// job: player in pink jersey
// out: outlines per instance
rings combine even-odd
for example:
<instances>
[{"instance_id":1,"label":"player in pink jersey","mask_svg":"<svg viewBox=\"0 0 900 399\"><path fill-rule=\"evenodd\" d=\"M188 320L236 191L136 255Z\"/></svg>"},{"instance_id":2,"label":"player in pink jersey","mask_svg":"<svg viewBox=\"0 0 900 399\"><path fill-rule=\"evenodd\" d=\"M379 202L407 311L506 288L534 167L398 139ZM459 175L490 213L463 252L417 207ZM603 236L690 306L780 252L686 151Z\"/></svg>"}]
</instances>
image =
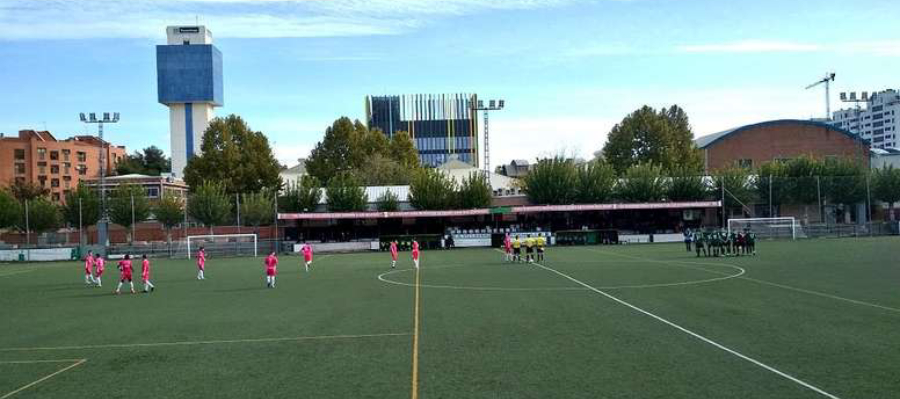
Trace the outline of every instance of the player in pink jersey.
<instances>
[{"instance_id":1,"label":"player in pink jersey","mask_svg":"<svg viewBox=\"0 0 900 399\"><path fill-rule=\"evenodd\" d=\"M84 259L85 281L85 285L89 286L95 282L93 276L94 257L92 251L89 251L87 255Z\"/></svg>"},{"instance_id":2,"label":"player in pink jersey","mask_svg":"<svg viewBox=\"0 0 900 399\"><path fill-rule=\"evenodd\" d=\"M305 268L306 272L309 272L309 268L313 260L313 252L312 248L308 243L304 243L304 245L301 250L302 253L304 258L305 264Z\"/></svg>"},{"instance_id":3,"label":"player in pink jersey","mask_svg":"<svg viewBox=\"0 0 900 399\"><path fill-rule=\"evenodd\" d=\"M102 287L101 277L104 272L104 268L105 262L104 258L99 254L95 254L94 259L95 271L94 280L98 287Z\"/></svg>"},{"instance_id":4,"label":"player in pink jersey","mask_svg":"<svg viewBox=\"0 0 900 399\"><path fill-rule=\"evenodd\" d=\"M264 260L264 264L266 269L266 280L268 288L275 288L275 281L277 273L277 266L278 260L276 256L275 252L271 252Z\"/></svg>"},{"instance_id":5,"label":"player in pink jersey","mask_svg":"<svg viewBox=\"0 0 900 399\"><path fill-rule=\"evenodd\" d=\"M419 244L417 241L413 240L412 245L412 258L414 262L415 267L419 269Z\"/></svg>"},{"instance_id":6,"label":"player in pink jersey","mask_svg":"<svg viewBox=\"0 0 900 399\"><path fill-rule=\"evenodd\" d=\"M505 233L504 241L505 261L510 263L513 259L512 252L512 244L511 239L509 233Z\"/></svg>"},{"instance_id":7,"label":"player in pink jersey","mask_svg":"<svg viewBox=\"0 0 900 399\"><path fill-rule=\"evenodd\" d=\"M200 246L196 256L197 261L198 271L197 280L205 280L204 272L205 268L206 254L203 246Z\"/></svg>"},{"instance_id":8,"label":"player in pink jersey","mask_svg":"<svg viewBox=\"0 0 900 399\"><path fill-rule=\"evenodd\" d=\"M115 292L116 295L120 294L120 290L124 282L126 281L130 284L131 293L134 294L135 293L134 286L132 279L133 268L131 258L129 254L124 255L124 259L118 262L118 268L120 271L120 281Z\"/></svg>"},{"instance_id":9,"label":"player in pink jersey","mask_svg":"<svg viewBox=\"0 0 900 399\"><path fill-rule=\"evenodd\" d=\"M392 261L391 264L391 268L394 269L398 258L398 251L397 242L393 240L390 244L390 252Z\"/></svg>"},{"instance_id":10,"label":"player in pink jersey","mask_svg":"<svg viewBox=\"0 0 900 399\"><path fill-rule=\"evenodd\" d=\"M144 287L143 291L146 293L155 290L155 287L150 280L150 261L145 253L142 257L142 279Z\"/></svg>"}]
</instances>

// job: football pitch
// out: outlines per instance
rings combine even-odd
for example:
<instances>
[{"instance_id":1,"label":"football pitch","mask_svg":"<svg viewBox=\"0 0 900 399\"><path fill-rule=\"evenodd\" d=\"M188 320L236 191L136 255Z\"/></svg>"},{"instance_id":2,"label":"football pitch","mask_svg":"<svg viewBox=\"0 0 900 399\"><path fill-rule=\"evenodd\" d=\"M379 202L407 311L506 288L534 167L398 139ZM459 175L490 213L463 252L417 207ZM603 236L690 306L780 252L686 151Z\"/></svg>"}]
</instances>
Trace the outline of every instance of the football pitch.
<instances>
[{"instance_id":1,"label":"football pitch","mask_svg":"<svg viewBox=\"0 0 900 399\"><path fill-rule=\"evenodd\" d=\"M281 256L276 289L265 288L263 258L208 258L205 282L196 280L195 263L187 259L153 260L154 293L112 295L118 273L109 261L102 288L84 286L81 262L0 265L0 398L29 398L215 397L392 398L900 398L900 269L897 258L898 238L758 242L756 257L699 258L675 244L549 248L546 261L541 265L506 264L497 250L479 249L423 252L421 269L414 271L408 253L402 253L397 269L391 270L386 253L317 256L310 274L303 271L298 257Z\"/></svg>"}]
</instances>

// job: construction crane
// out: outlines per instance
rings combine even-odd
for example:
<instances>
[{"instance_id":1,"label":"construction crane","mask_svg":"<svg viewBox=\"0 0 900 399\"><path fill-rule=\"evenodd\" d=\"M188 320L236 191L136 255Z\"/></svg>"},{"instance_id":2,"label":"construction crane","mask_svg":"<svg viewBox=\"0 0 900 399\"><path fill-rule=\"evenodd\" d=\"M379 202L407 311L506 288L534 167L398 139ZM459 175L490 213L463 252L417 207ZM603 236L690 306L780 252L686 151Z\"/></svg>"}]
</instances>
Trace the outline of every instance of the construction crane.
<instances>
[{"instance_id":1,"label":"construction crane","mask_svg":"<svg viewBox=\"0 0 900 399\"><path fill-rule=\"evenodd\" d=\"M824 78L806 87L807 90L820 85L823 84L825 85L826 115L826 120L831 120L830 103L830 83L835 80L835 73L830 72L825 74Z\"/></svg>"}]
</instances>

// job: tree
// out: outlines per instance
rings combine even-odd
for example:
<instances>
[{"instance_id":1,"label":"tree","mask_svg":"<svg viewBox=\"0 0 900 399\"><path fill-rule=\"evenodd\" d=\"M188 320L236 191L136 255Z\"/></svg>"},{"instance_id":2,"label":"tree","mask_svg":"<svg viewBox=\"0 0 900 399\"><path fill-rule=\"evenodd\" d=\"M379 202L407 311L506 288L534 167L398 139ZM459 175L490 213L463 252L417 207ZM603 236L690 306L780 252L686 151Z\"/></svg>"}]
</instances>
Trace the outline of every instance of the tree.
<instances>
[{"instance_id":1,"label":"tree","mask_svg":"<svg viewBox=\"0 0 900 399\"><path fill-rule=\"evenodd\" d=\"M891 220L893 220L893 211L894 203L900 201L900 169L896 169L891 165L885 165L883 168L874 170L871 185L873 198L887 203L891 214Z\"/></svg>"},{"instance_id":2,"label":"tree","mask_svg":"<svg viewBox=\"0 0 900 399\"><path fill-rule=\"evenodd\" d=\"M138 185L130 184L121 184L113 190L110 195L108 211L110 221L123 227L129 229L134 223L138 223L148 219L150 215L151 208L144 188ZM129 243L133 242L131 231L127 230L126 236Z\"/></svg>"},{"instance_id":3,"label":"tree","mask_svg":"<svg viewBox=\"0 0 900 399\"><path fill-rule=\"evenodd\" d=\"M713 176L713 191L712 196L717 199L722 200L724 195L725 207L730 210L737 209L742 209L749 206L748 204L752 201L754 192L750 177L749 171L745 168L733 167L729 167L714 171Z\"/></svg>"},{"instance_id":4,"label":"tree","mask_svg":"<svg viewBox=\"0 0 900 399\"><path fill-rule=\"evenodd\" d=\"M23 215L18 221L18 226L19 230L24 231L28 230L38 234L59 227L60 223L60 215L59 208L44 197L38 197L28 201L21 207ZM27 209L27 216L25 214Z\"/></svg>"},{"instance_id":5,"label":"tree","mask_svg":"<svg viewBox=\"0 0 900 399\"><path fill-rule=\"evenodd\" d=\"M581 203L605 203L612 199L616 182L616 175L614 169L607 163L600 159L595 159L578 168L577 173L576 202Z\"/></svg>"},{"instance_id":6,"label":"tree","mask_svg":"<svg viewBox=\"0 0 900 399\"><path fill-rule=\"evenodd\" d=\"M817 203L819 199L819 182L817 177L822 175L824 171L823 164L819 161L809 156L800 156L789 161L784 165L787 182L788 195L791 200L797 203L805 205Z\"/></svg>"},{"instance_id":7,"label":"tree","mask_svg":"<svg viewBox=\"0 0 900 399\"><path fill-rule=\"evenodd\" d=\"M171 249L171 232L174 227L184 221L184 203L183 199L167 191L153 207L153 212L157 221L162 224L166 232L167 247Z\"/></svg>"},{"instance_id":8,"label":"tree","mask_svg":"<svg viewBox=\"0 0 900 399\"><path fill-rule=\"evenodd\" d=\"M163 151L155 146L150 146L140 151L136 151L131 155L126 155L116 166L116 172L118 175L133 174L141 174L155 176L170 172L171 168L171 161L164 155Z\"/></svg>"},{"instance_id":9,"label":"tree","mask_svg":"<svg viewBox=\"0 0 900 399\"><path fill-rule=\"evenodd\" d=\"M254 231L258 232L260 226L266 226L271 224L275 216L274 197L272 193L266 190L255 193L248 193L241 196L240 212L242 225L254 227Z\"/></svg>"},{"instance_id":10,"label":"tree","mask_svg":"<svg viewBox=\"0 0 900 399\"><path fill-rule=\"evenodd\" d=\"M680 168L691 171L700 171L703 165L701 155L694 145L692 132L686 113L676 105L658 111L646 105L627 116L611 130L603 150L603 158L607 160L620 175L633 165L643 163L651 163L661 166L664 171L671 171Z\"/></svg>"},{"instance_id":11,"label":"tree","mask_svg":"<svg viewBox=\"0 0 900 399\"><path fill-rule=\"evenodd\" d=\"M788 194L788 186L785 167L783 162L774 161L761 164L756 173L755 187L755 194L763 203L770 203L773 211L769 217L774 217L777 213L776 208L787 200Z\"/></svg>"},{"instance_id":12,"label":"tree","mask_svg":"<svg viewBox=\"0 0 900 399\"><path fill-rule=\"evenodd\" d=\"M625 172L617 188L618 197L624 201L637 203L642 202L659 202L665 197L667 190L667 180L662 176L662 167L649 163L641 163L629 167Z\"/></svg>"},{"instance_id":13,"label":"tree","mask_svg":"<svg viewBox=\"0 0 900 399\"><path fill-rule=\"evenodd\" d=\"M484 174L476 172L472 172L469 176L463 179L462 183L459 187L458 194L458 206L462 209L477 209L490 207L493 199L493 191L488 179L490 178Z\"/></svg>"},{"instance_id":14,"label":"tree","mask_svg":"<svg viewBox=\"0 0 900 399\"><path fill-rule=\"evenodd\" d=\"M229 195L225 191L224 185L221 183L207 182L202 184L190 195L187 206L188 213L191 217L207 226L212 234L213 228L215 226L224 224L232 214L232 206Z\"/></svg>"},{"instance_id":15,"label":"tree","mask_svg":"<svg viewBox=\"0 0 900 399\"><path fill-rule=\"evenodd\" d=\"M407 169L416 169L420 167L419 155L412 140L407 132L397 132L392 136L389 147L389 157L395 161L403 167Z\"/></svg>"},{"instance_id":16,"label":"tree","mask_svg":"<svg viewBox=\"0 0 900 399\"><path fill-rule=\"evenodd\" d=\"M20 181L16 181L9 186L10 193L19 201L29 201L48 196L49 194L49 189L37 184Z\"/></svg>"},{"instance_id":17,"label":"tree","mask_svg":"<svg viewBox=\"0 0 900 399\"><path fill-rule=\"evenodd\" d=\"M703 176L688 169L680 168L671 173L666 196L670 201L696 201L706 199L709 195L709 188L707 182Z\"/></svg>"},{"instance_id":18,"label":"tree","mask_svg":"<svg viewBox=\"0 0 900 399\"><path fill-rule=\"evenodd\" d=\"M357 154L359 138L359 133L355 124L348 117L341 117L326 129L323 140L316 144L305 164L307 172L321 181L326 182L339 173L353 170L359 165L355 162L361 161L362 157Z\"/></svg>"},{"instance_id":19,"label":"tree","mask_svg":"<svg viewBox=\"0 0 900 399\"><path fill-rule=\"evenodd\" d=\"M381 212L395 212L399 210L399 198L393 191L387 190L377 198L376 202L377 210Z\"/></svg>"},{"instance_id":20,"label":"tree","mask_svg":"<svg viewBox=\"0 0 900 399\"><path fill-rule=\"evenodd\" d=\"M321 183L314 177L309 175L305 175L301 178L294 182L289 182L282 197L278 202L280 209L284 212L313 212L319 204L321 197Z\"/></svg>"},{"instance_id":21,"label":"tree","mask_svg":"<svg viewBox=\"0 0 900 399\"><path fill-rule=\"evenodd\" d=\"M22 215L21 205L12 194L5 190L0 190L0 229L4 229L17 226Z\"/></svg>"},{"instance_id":22,"label":"tree","mask_svg":"<svg viewBox=\"0 0 900 399\"><path fill-rule=\"evenodd\" d=\"M363 187L361 187L360 182L350 173L344 172L333 177L329 182L327 186L327 197L326 202L329 210L333 212L340 212L363 211L367 209L368 198Z\"/></svg>"},{"instance_id":23,"label":"tree","mask_svg":"<svg viewBox=\"0 0 900 399\"><path fill-rule=\"evenodd\" d=\"M850 159L836 159L834 160L826 160L822 166L822 172L824 176L820 178L820 190L825 198L830 202L836 204L849 205L858 203L866 200L866 181L869 176L866 169Z\"/></svg>"},{"instance_id":24,"label":"tree","mask_svg":"<svg viewBox=\"0 0 900 399\"><path fill-rule=\"evenodd\" d=\"M456 182L438 170L431 168L422 168L415 173L410 184L410 205L419 210L438 210L455 209L457 200L456 187Z\"/></svg>"},{"instance_id":25,"label":"tree","mask_svg":"<svg viewBox=\"0 0 900 399\"><path fill-rule=\"evenodd\" d=\"M535 204L574 204L577 195L578 179L578 173L575 166L574 160L558 155L551 158L541 159L529 172L523 180L523 187L530 201Z\"/></svg>"},{"instance_id":26,"label":"tree","mask_svg":"<svg viewBox=\"0 0 900 399\"><path fill-rule=\"evenodd\" d=\"M379 154L373 154L366 158L360 167L351 171L362 184L369 186L400 185L408 185L410 178L410 174L414 171L403 166L396 161Z\"/></svg>"},{"instance_id":27,"label":"tree","mask_svg":"<svg viewBox=\"0 0 900 399\"><path fill-rule=\"evenodd\" d=\"M266 189L276 190L281 188L280 167L273 154L267 138L262 132L253 131L241 117L232 114L227 117L213 119L204 133L201 146L202 155L192 157L185 168L184 173L185 182L192 187L197 187L207 182L220 182L227 194L251 193Z\"/></svg>"},{"instance_id":28,"label":"tree","mask_svg":"<svg viewBox=\"0 0 900 399\"><path fill-rule=\"evenodd\" d=\"M94 225L99 221L102 215L100 199L98 193L80 182L76 189L67 193L65 197L65 203L62 208L62 212L65 222L72 226L82 226L86 227Z\"/></svg>"}]
</instances>

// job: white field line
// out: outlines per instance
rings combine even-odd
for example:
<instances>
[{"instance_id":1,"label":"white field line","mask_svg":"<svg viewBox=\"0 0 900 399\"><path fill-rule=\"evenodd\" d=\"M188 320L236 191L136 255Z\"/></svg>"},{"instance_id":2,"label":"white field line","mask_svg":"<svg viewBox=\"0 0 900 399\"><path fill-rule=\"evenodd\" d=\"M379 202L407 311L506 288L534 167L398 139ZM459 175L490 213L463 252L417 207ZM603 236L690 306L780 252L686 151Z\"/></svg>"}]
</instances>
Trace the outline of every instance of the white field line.
<instances>
[{"instance_id":1,"label":"white field line","mask_svg":"<svg viewBox=\"0 0 900 399\"><path fill-rule=\"evenodd\" d=\"M534 265L556 274L618 303L652 318L708 344L764 369L821 395L831 399L840 399L840 398L806 382L776 369L757 360L727 347L688 329L621 299L556 270L540 264L534 263Z\"/></svg>"},{"instance_id":2,"label":"white field line","mask_svg":"<svg viewBox=\"0 0 900 399\"><path fill-rule=\"evenodd\" d=\"M27 389L43 382L55 376L81 365L87 361L87 359L78 359L72 364L55 372L54 372L21 387L0 397L0 399L6 399L11 397Z\"/></svg>"},{"instance_id":3,"label":"white field line","mask_svg":"<svg viewBox=\"0 0 900 399\"><path fill-rule=\"evenodd\" d=\"M0 365L5 364L27 364L50 363L71 363L78 362L85 359L52 359L48 360L20 360L0 361Z\"/></svg>"},{"instance_id":4,"label":"white field line","mask_svg":"<svg viewBox=\"0 0 900 399\"><path fill-rule=\"evenodd\" d=\"M385 333L379 334L339 335L307 336L270 338L244 339L220 340L196 341L165 342L153 343L135 343L113 344L46 347L1 348L0 352L27 351L43 351L66 350L128 348L156 347L163 346L177 346L200 345L255 343L263 343L316 340L350 339L359 338L391 337L398 336L407 336L412 335L409 333Z\"/></svg>"},{"instance_id":5,"label":"white field line","mask_svg":"<svg viewBox=\"0 0 900 399\"><path fill-rule=\"evenodd\" d=\"M739 279L745 280L801 293L842 301L853 304L875 308L896 313L900 313L900 308L896 308L834 295L826 293L810 290L758 279L746 276L740 276ZM638 260L653 262L668 263L667 261L647 258L643 258L634 256L596 250L588 248L589 250L600 253L623 257ZM703 270L711 273L724 274L718 271L709 270L701 268L696 269Z\"/></svg>"}]
</instances>

